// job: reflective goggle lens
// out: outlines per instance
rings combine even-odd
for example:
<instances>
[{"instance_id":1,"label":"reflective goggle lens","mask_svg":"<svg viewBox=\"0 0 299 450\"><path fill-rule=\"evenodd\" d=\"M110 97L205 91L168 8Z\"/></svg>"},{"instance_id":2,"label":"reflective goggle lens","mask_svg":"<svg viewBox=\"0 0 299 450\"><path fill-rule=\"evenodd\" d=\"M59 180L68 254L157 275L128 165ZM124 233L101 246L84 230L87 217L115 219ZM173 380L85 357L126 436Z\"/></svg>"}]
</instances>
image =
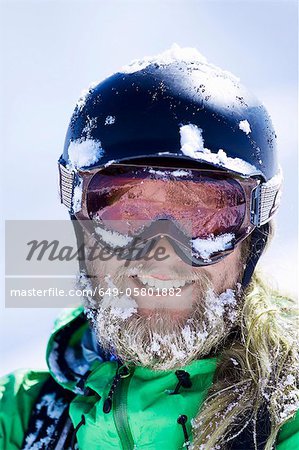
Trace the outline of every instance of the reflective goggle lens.
<instances>
[{"instance_id":1,"label":"reflective goggle lens","mask_svg":"<svg viewBox=\"0 0 299 450\"><path fill-rule=\"evenodd\" d=\"M117 170L111 167L95 174L88 185L86 196L86 205L89 218L96 221L107 229L114 229L120 233L131 235L135 235L142 226L159 219L171 219L182 226L190 236L203 238L224 233L233 233L240 229L246 214L246 193L239 181L224 174L187 169L183 171L187 174L183 176L176 176L177 170L158 171L148 168L122 168Z\"/></svg>"}]
</instances>

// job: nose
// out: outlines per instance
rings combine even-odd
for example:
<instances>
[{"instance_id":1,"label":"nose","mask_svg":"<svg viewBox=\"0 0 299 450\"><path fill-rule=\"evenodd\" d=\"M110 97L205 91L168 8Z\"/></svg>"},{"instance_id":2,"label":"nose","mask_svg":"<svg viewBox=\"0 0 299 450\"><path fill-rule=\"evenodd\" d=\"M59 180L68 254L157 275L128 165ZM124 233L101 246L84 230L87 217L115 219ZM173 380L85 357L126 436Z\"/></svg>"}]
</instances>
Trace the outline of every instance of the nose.
<instances>
[{"instance_id":1,"label":"nose","mask_svg":"<svg viewBox=\"0 0 299 450\"><path fill-rule=\"evenodd\" d=\"M176 253L170 239L166 235L161 234L160 236L155 239L154 243L151 247L150 251L148 255L149 259L165 264L167 261L172 264L178 262L182 263L181 259Z\"/></svg>"}]
</instances>

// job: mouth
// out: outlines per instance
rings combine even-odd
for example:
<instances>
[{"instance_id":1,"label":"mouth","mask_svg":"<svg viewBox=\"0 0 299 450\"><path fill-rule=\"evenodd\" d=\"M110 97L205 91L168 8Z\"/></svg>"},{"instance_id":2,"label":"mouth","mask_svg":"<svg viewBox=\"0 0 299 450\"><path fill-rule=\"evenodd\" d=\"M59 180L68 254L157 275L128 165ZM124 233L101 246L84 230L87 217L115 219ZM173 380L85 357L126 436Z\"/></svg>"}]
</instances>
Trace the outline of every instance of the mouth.
<instances>
[{"instance_id":1,"label":"mouth","mask_svg":"<svg viewBox=\"0 0 299 450\"><path fill-rule=\"evenodd\" d=\"M134 275L130 278L132 278L136 284L140 287L151 288L158 291L162 289L166 291L177 288L183 288L191 285L195 283L195 280L191 280L180 278L182 279L175 279L167 278L161 275L159 276L141 276Z\"/></svg>"}]
</instances>

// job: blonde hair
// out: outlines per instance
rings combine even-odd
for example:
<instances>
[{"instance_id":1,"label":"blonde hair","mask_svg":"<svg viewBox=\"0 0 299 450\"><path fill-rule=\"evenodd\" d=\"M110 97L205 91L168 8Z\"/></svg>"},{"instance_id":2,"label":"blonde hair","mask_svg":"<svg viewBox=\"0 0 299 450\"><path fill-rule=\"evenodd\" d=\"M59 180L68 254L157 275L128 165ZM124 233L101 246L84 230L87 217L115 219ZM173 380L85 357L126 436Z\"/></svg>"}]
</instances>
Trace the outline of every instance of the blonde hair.
<instances>
[{"instance_id":1,"label":"blonde hair","mask_svg":"<svg viewBox=\"0 0 299 450\"><path fill-rule=\"evenodd\" d=\"M299 394L298 379L299 359L296 343L297 339L298 319L296 308L296 301L288 296L282 294L263 281L262 272L255 270L250 283L244 293L243 304L238 328L233 338L225 347L221 354L221 359L215 375L214 382L203 405L196 418L192 420L193 432L193 448L209 450L216 449L225 449L228 442L241 433L251 421L256 432L256 422L259 411L266 406L269 413L271 424L271 429L264 450L270 450L275 442L280 427L294 415L299 406ZM271 222L267 246L272 238L274 233L273 223ZM255 448L257 448L256 435L254 431Z\"/></svg>"}]
</instances>

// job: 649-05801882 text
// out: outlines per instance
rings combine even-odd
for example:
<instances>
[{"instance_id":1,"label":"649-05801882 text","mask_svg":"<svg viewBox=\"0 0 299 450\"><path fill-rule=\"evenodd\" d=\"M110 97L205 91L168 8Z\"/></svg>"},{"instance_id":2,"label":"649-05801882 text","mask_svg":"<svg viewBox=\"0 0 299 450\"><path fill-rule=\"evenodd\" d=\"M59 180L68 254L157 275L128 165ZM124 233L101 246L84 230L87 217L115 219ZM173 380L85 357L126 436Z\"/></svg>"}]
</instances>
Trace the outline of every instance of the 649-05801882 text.
<instances>
[{"instance_id":1,"label":"649-05801882 text","mask_svg":"<svg viewBox=\"0 0 299 450\"><path fill-rule=\"evenodd\" d=\"M169 296L181 296L181 288L177 287L171 288L161 288L147 287L137 288L139 287L132 288L128 287L124 290L120 290L115 287L113 288L109 287L105 289L97 285L94 289L61 289L53 287L45 289L38 289L34 288L28 289L11 289L10 292L11 297L41 297L46 296L55 297L62 297L71 296L69 297L94 296L97 294L100 296L107 296L117 297L123 295L131 297L146 296L166 297Z\"/></svg>"},{"instance_id":2,"label":"649-05801882 text","mask_svg":"<svg viewBox=\"0 0 299 450\"><path fill-rule=\"evenodd\" d=\"M110 288L110 287L106 289L98 287L98 294L101 296L106 295L113 296L126 295L130 297L143 296L160 296L164 297L169 296L181 296L181 288L177 287L178 288L165 288L147 287L149 288L144 287L140 288L136 287L132 288L129 287L123 290L119 290L118 288Z\"/></svg>"}]
</instances>

